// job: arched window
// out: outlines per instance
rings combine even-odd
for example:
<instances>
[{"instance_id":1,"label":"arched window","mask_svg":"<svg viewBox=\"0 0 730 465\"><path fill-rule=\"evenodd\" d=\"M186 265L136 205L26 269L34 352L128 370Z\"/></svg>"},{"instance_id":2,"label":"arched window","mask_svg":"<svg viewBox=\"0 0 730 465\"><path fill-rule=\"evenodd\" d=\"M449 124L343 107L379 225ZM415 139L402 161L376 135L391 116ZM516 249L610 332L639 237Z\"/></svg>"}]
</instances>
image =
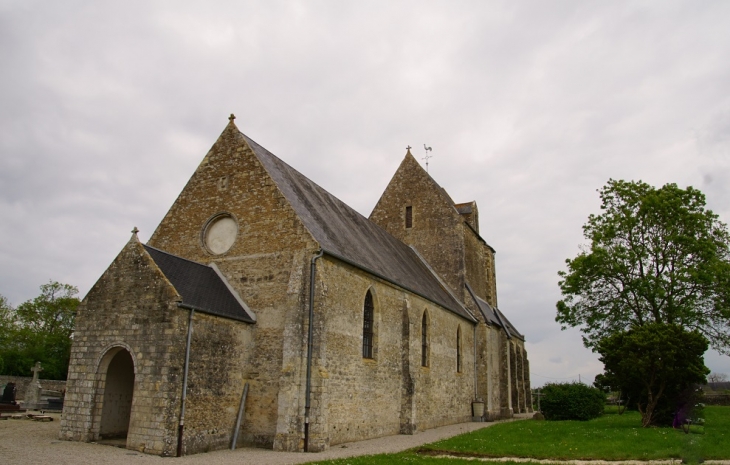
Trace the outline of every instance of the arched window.
<instances>
[{"instance_id":1,"label":"arched window","mask_svg":"<svg viewBox=\"0 0 730 465\"><path fill-rule=\"evenodd\" d=\"M363 358L373 359L373 355L374 335L373 336L374 318L374 308L372 295L370 291L368 291L365 298L363 316L363 341L362 350Z\"/></svg>"},{"instance_id":2,"label":"arched window","mask_svg":"<svg viewBox=\"0 0 730 465\"><path fill-rule=\"evenodd\" d=\"M457 329L456 340L456 365L457 371L459 374L462 370L461 349L461 329L459 325Z\"/></svg>"},{"instance_id":3,"label":"arched window","mask_svg":"<svg viewBox=\"0 0 730 465\"><path fill-rule=\"evenodd\" d=\"M423 367L429 367L428 340L428 326L427 313L428 312L424 311L421 328L422 336L422 353L421 362Z\"/></svg>"}]
</instances>

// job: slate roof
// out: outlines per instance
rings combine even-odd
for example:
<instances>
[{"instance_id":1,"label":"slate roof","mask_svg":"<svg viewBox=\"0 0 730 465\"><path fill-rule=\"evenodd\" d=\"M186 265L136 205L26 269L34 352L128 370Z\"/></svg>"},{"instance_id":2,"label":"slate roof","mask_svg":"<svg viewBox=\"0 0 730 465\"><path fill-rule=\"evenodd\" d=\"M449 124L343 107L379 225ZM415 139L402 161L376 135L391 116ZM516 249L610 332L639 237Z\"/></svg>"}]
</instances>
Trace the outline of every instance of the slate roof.
<instances>
[{"instance_id":1,"label":"slate roof","mask_svg":"<svg viewBox=\"0 0 730 465\"><path fill-rule=\"evenodd\" d=\"M494 308L485 301L476 295L468 284L466 286L469 293L485 319L490 324L504 328L509 335L524 340L524 336L516 330L516 329L498 308Z\"/></svg>"},{"instance_id":2,"label":"slate roof","mask_svg":"<svg viewBox=\"0 0 730 465\"><path fill-rule=\"evenodd\" d=\"M413 250L284 162L247 136L242 134L247 142L311 234L326 254L337 258L413 292L473 322L474 318L438 281Z\"/></svg>"},{"instance_id":3,"label":"slate roof","mask_svg":"<svg viewBox=\"0 0 730 465\"><path fill-rule=\"evenodd\" d=\"M456 204L455 207L459 213L460 214L469 214L473 212L473 210L471 202L467 203Z\"/></svg>"},{"instance_id":4,"label":"slate roof","mask_svg":"<svg viewBox=\"0 0 730 465\"><path fill-rule=\"evenodd\" d=\"M142 245L166 277L183 299L182 306L206 313L249 323L255 322L242 302L232 292L222 278L212 267L185 259L146 245Z\"/></svg>"},{"instance_id":5,"label":"slate roof","mask_svg":"<svg viewBox=\"0 0 730 465\"><path fill-rule=\"evenodd\" d=\"M504 325L509 331L511 335L519 339L524 340L524 335L522 335L506 317L502 311L498 308L493 309L498 313L500 318L504 324Z\"/></svg>"}]
</instances>

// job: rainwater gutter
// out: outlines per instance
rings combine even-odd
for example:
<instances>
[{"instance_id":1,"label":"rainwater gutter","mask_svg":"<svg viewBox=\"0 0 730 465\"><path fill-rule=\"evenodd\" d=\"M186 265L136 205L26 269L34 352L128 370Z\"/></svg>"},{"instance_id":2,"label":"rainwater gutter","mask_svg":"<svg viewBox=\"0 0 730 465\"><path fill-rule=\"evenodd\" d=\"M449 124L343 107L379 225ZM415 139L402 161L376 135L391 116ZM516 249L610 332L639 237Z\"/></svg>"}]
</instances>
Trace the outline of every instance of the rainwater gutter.
<instances>
[{"instance_id":1,"label":"rainwater gutter","mask_svg":"<svg viewBox=\"0 0 730 465\"><path fill-rule=\"evenodd\" d=\"M190 313L189 318L184 367L181 406L178 429L177 457L182 457L184 421L186 404L186 398L188 378L190 353L193 328L193 317L196 309L190 308ZM183 304L179 304L179 306L184 308Z\"/></svg>"},{"instance_id":2,"label":"rainwater gutter","mask_svg":"<svg viewBox=\"0 0 730 465\"><path fill-rule=\"evenodd\" d=\"M324 255L324 250L320 249L315 256L311 259L310 278L309 312L308 327L307 357L306 378L305 403L304 445L304 452L309 452L309 430L310 418L311 396L311 375L313 344L313 329L314 307L315 286L316 272L316 260L320 258Z\"/></svg>"}]
</instances>

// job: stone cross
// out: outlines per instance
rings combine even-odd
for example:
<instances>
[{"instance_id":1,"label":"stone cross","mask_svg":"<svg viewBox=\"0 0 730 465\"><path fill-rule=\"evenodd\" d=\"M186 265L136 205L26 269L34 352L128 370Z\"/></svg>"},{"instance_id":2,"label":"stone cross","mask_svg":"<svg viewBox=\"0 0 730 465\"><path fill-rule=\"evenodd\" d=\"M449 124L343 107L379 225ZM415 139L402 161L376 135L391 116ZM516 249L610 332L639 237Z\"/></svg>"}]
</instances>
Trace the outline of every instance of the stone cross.
<instances>
[{"instance_id":1,"label":"stone cross","mask_svg":"<svg viewBox=\"0 0 730 465\"><path fill-rule=\"evenodd\" d=\"M31 382L27 387L23 406L27 409L36 409L40 406L42 388L39 381L39 374L43 369L40 362L36 362L35 366L31 370L34 374Z\"/></svg>"},{"instance_id":2,"label":"stone cross","mask_svg":"<svg viewBox=\"0 0 730 465\"><path fill-rule=\"evenodd\" d=\"M43 368L41 366L41 362L39 361L37 362L36 362L35 366L31 368L31 370L34 374L33 373L33 378L31 382L33 384L35 384L39 382L39 375L40 371L43 371Z\"/></svg>"}]
</instances>

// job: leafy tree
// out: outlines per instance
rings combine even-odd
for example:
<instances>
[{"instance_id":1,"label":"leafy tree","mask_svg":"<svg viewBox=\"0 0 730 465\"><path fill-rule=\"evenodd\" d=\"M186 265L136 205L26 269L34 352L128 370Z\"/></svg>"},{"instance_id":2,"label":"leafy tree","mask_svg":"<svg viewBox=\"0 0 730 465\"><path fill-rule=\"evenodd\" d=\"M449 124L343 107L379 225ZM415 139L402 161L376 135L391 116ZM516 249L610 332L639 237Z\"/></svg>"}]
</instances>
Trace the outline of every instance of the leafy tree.
<instances>
[{"instance_id":1,"label":"leafy tree","mask_svg":"<svg viewBox=\"0 0 730 465\"><path fill-rule=\"evenodd\" d=\"M14 327L13 310L8 301L4 296L0 295L0 349L6 347L11 337L12 331ZM0 373L4 373L5 364L4 359L7 355L3 353L4 351L0 350Z\"/></svg>"},{"instance_id":2,"label":"leafy tree","mask_svg":"<svg viewBox=\"0 0 730 465\"><path fill-rule=\"evenodd\" d=\"M703 355L708 347L707 339L696 330L688 331L676 324L649 323L624 332L620 332L604 338L599 342L596 348L605 367L605 373L601 378L601 382L611 382L613 390L620 390L629 400L633 399L642 416L642 425L646 427L653 424L670 424L676 410L683 406L678 403L692 404L693 384L704 383L709 370L704 364Z\"/></svg>"},{"instance_id":3,"label":"leafy tree","mask_svg":"<svg viewBox=\"0 0 730 465\"><path fill-rule=\"evenodd\" d=\"M666 323L701 332L715 349L726 354L730 353L730 236L726 227L713 212L705 208L705 195L693 188L681 189L672 183L657 189L645 183L610 180L600 191L602 214L591 215L583 228L585 237L591 244L574 259L566 259L567 271L561 271L559 284L563 297L557 304L557 321L563 327L582 327L584 345L594 349L602 338L651 323Z\"/></svg>"},{"instance_id":4,"label":"leafy tree","mask_svg":"<svg viewBox=\"0 0 730 465\"><path fill-rule=\"evenodd\" d=\"M67 374L75 315L79 300L76 296L78 290L73 286L56 282L50 282L40 287L40 295L13 309L4 297L0 296L0 373L8 375L29 376L30 368L39 360L44 368L43 374L46 379L65 379Z\"/></svg>"}]
</instances>

